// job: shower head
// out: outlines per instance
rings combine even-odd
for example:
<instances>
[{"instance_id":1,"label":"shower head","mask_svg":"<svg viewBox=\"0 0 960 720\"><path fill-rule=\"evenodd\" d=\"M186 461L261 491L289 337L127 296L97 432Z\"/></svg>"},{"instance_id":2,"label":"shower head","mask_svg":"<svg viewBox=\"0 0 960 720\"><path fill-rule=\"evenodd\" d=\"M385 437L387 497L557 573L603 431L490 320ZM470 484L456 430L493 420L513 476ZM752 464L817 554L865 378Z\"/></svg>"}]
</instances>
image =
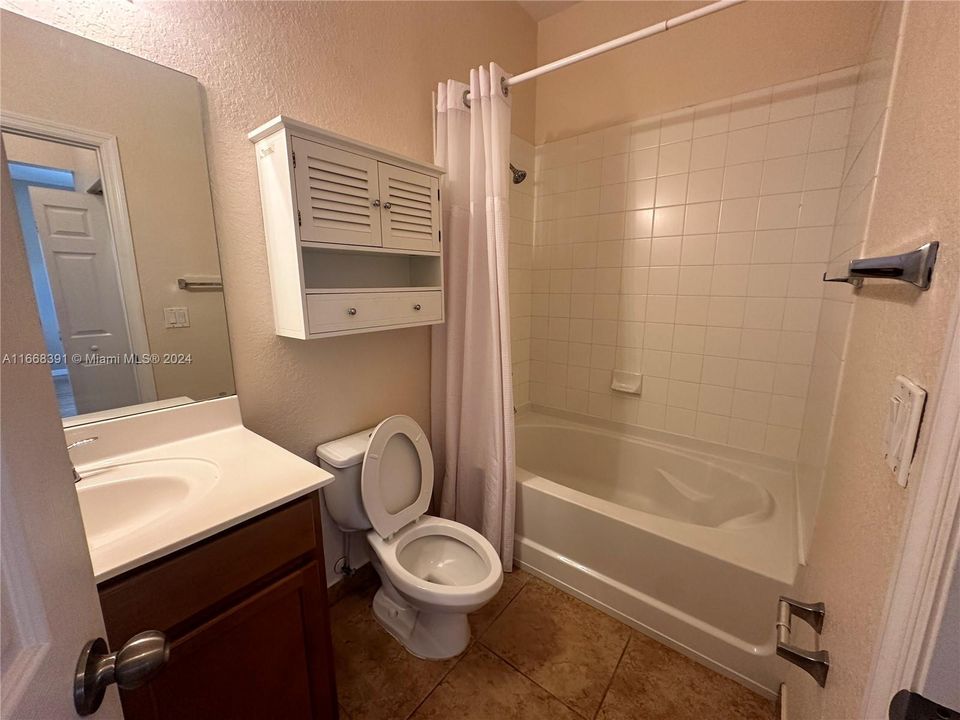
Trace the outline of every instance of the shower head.
<instances>
[{"instance_id":1,"label":"shower head","mask_svg":"<svg viewBox=\"0 0 960 720\"><path fill-rule=\"evenodd\" d=\"M527 175L527 171L518 169L511 163L509 166L513 176L513 183L518 184L522 183L525 179Z\"/></svg>"}]
</instances>

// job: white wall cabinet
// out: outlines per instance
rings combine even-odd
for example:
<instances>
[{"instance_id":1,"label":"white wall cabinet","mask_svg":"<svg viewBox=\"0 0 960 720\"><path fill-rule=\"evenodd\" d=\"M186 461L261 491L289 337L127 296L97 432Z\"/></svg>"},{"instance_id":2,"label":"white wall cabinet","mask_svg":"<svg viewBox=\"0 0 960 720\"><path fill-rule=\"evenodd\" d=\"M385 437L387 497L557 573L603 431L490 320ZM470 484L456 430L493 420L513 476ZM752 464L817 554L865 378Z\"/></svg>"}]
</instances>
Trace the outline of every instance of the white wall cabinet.
<instances>
[{"instance_id":1,"label":"white wall cabinet","mask_svg":"<svg viewBox=\"0 0 960 720\"><path fill-rule=\"evenodd\" d=\"M440 177L441 169L280 116L248 134L256 152L276 330L278 335L306 339L438 323L443 321L443 291Z\"/></svg>"}]
</instances>

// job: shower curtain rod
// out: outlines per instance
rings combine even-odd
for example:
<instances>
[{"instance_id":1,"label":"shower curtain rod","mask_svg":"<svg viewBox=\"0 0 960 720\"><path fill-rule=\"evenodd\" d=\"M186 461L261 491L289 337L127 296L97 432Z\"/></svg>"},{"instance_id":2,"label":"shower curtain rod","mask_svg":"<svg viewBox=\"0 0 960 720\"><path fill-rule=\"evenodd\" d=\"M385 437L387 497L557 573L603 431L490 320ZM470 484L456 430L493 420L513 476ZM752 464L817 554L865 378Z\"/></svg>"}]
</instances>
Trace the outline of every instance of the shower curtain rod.
<instances>
[{"instance_id":1,"label":"shower curtain rod","mask_svg":"<svg viewBox=\"0 0 960 720\"><path fill-rule=\"evenodd\" d=\"M703 7L622 36L514 76L508 79L501 78L501 89L506 96L510 87L538 77L562 68L602 54L668 30L739 4L746 0L719 0ZM471 94L465 93L463 98L466 105L472 99Z\"/></svg>"}]
</instances>

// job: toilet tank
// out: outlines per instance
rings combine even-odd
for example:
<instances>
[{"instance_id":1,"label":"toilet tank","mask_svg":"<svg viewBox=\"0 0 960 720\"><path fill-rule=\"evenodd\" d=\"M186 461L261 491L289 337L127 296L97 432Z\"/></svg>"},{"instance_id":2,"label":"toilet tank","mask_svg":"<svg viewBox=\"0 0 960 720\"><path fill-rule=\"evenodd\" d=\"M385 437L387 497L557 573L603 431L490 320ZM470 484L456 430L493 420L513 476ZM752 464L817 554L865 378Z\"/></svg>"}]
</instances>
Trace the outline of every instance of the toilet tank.
<instances>
[{"instance_id":1,"label":"toilet tank","mask_svg":"<svg viewBox=\"0 0 960 720\"><path fill-rule=\"evenodd\" d=\"M334 482L327 485L322 490L326 507L331 517L341 530L346 531L366 530L372 527L364 510L361 493L361 474L363 459L374 427L317 446L316 452L320 466L334 476Z\"/></svg>"}]
</instances>

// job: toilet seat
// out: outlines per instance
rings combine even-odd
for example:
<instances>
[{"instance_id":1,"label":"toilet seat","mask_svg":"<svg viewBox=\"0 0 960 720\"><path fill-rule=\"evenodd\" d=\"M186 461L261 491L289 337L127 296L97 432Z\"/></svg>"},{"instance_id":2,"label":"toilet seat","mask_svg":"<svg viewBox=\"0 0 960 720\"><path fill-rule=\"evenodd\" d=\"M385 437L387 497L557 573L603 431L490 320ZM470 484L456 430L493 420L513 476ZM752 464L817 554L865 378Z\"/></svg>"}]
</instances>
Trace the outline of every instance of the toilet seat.
<instances>
[{"instance_id":1,"label":"toilet seat","mask_svg":"<svg viewBox=\"0 0 960 720\"><path fill-rule=\"evenodd\" d=\"M396 415L384 420L373 430L364 456L361 474L361 494L363 506L373 528L380 537L388 537L423 515L428 508L432 493L434 476L433 461L428 440L420 427L410 416Z\"/></svg>"},{"instance_id":2,"label":"toilet seat","mask_svg":"<svg viewBox=\"0 0 960 720\"><path fill-rule=\"evenodd\" d=\"M502 582L502 565L496 551L487 539L471 528L451 520L425 515L393 537L385 539L372 530L368 535L368 542L394 584L402 594L418 603L448 612L465 612L483 605L496 593ZM475 554L484 567L482 576L478 575L467 584L451 584L415 574L404 563L404 550L417 540L438 536L463 545Z\"/></svg>"}]
</instances>

